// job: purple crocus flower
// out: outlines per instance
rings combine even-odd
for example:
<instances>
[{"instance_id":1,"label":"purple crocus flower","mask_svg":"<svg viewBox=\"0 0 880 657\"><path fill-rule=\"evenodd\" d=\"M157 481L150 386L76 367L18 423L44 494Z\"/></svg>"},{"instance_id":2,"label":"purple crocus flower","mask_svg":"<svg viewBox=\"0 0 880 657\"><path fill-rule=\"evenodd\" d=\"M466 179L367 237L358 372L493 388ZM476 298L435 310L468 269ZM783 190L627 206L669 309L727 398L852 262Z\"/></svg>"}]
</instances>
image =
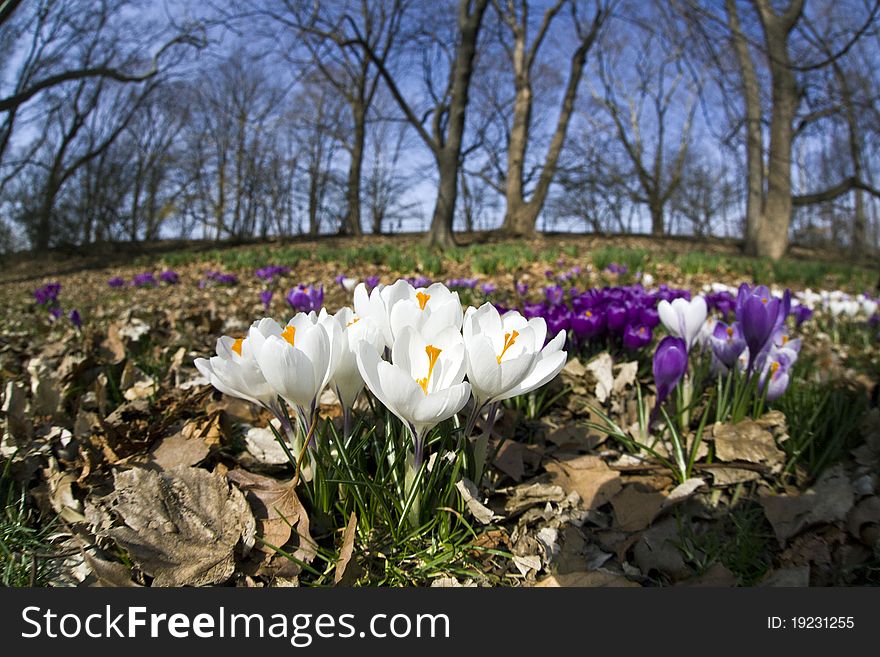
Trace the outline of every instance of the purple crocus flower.
<instances>
[{"instance_id":1,"label":"purple crocus flower","mask_svg":"<svg viewBox=\"0 0 880 657\"><path fill-rule=\"evenodd\" d=\"M481 290L484 295L489 295L493 293L497 290L497 286L492 283L488 282L481 285Z\"/></svg>"},{"instance_id":2,"label":"purple crocus flower","mask_svg":"<svg viewBox=\"0 0 880 657\"><path fill-rule=\"evenodd\" d=\"M43 305L57 304L59 294L62 286L56 282L52 283L49 283L34 290L34 297L38 304Z\"/></svg>"},{"instance_id":3,"label":"purple crocus flower","mask_svg":"<svg viewBox=\"0 0 880 657\"><path fill-rule=\"evenodd\" d=\"M718 361L727 368L731 368L736 364L737 360L746 347L746 343L743 337L739 324L735 323L728 325L721 321L717 321L710 339L710 343L714 354Z\"/></svg>"},{"instance_id":4,"label":"purple crocus flower","mask_svg":"<svg viewBox=\"0 0 880 657\"><path fill-rule=\"evenodd\" d=\"M517 293L520 297L524 297L527 295L529 288L528 284L517 282L515 288Z\"/></svg>"},{"instance_id":5,"label":"purple crocus flower","mask_svg":"<svg viewBox=\"0 0 880 657\"><path fill-rule=\"evenodd\" d=\"M813 310L807 306L800 303L799 305L795 306L792 312L795 319L795 326L798 328L806 321L813 317Z\"/></svg>"},{"instance_id":6,"label":"purple crocus flower","mask_svg":"<svg viewBox=\"0 0 880 657\"><path fill-rule=\"evenodd\" d=\"M553 286L549 286L545 288L545 296L547 304L551 306L556 306L562 304L564 300L564 292L560 285L555 285Z\"/></svg>"},{"instance_id":7,"label":"purple crocus flower","mask_svg":"<svg viewBox=\"0 0 880 657\"><path fill-rule=\"evenodd\" d=\"M255 270L255 276L266 282L272 282L276 277L286 275L290 273L290 268L286 266L274 265L269 265L265 267Z\"/></svg>"},{"instance_id":8,"label":"purple crocus flower","mask_svg":"<svg viewBox=\"0 0 880 657\"><path fill-rule=\"evenodd\" d=\"M739 290L736 307L736 315L741 327L743 337L749 349L750 359L748 370L752 370L756 357L765 349L772 334L777 325L777 319L780 313L780 300L774 297L766 286L759 286L751 290L747 284L743 284Z\"/></svg>"},{"instance_id":9,"label":"purple crocus flower","mask_svg":"<svg viewBox=\"0 0 880 657\"><path fill-rule=\"evenodd\" d=\"M790 371L797 358L797 353L791 349L785 348L773 348L763 364L761 376L759 381L762 392L766 389L766 397L768 401L773 402L784 394L790 382Z\"/></svg>"},{"instance_id":10,"label":"purple crocus flower","mask_svg":"<svg viewBox=\"0 0 880 657\"><path fill-rule=\"evenodd\" d=\"M667 336L659 344L655 352L653 360L653 372L657 394L657 399L653 416L671 392L679 383L687 370L688 362L688 352L686 343L680 338L672 336Z\"/></svg>"},{"instance_id":11,"label":"purple crocus flower","mask_svg":"<svg viewBox=\"0 0 880 657\"><path fill-rule=\"evenodd\" d=\"M379 285L380 281L379 276L370 276L365 278L364 282L368 292L371 291Z\"/></svg>"},{"instance_id":12,"label":"purple crocus flower","mask_svg":"<svg viewBox=\"0 0 880 657\"><path fill-rule=\"evenodd\" d=\"M557 334L561 330L568 330L570 327L570 311L558 305L545 314L545 318L547 326L547 333L545 338L545 342Z\"/></svg>"},{"instance_id":13,"label":"purple crocus flower","mask_svg":"<svg viewBox=\"0 0 880 657\"><path fill-rule=\"evenodd\" d=\"M273 295L273 290L265 290L260 293L260 299L263 304L265 312L268 313Z\"/></svg>"},{"instance_id":14,"label":"purple crocus flower","mask_svg":"<svg viewBox=\"0 0 880 657\"><path fill-rule=\"evenodd\" d=\"M286 298L287 302L295 312L306 312L319 311L323 304L324 292L323 285L317 287L300 285L290 290Z\"/></svg>"},{"instance_id":15,"label":"purple crocus flower","mask_svg":"<svg viewBox=\"0 0 880 657\"><path fill-rule=\"evenodd\" d=\"M617 304L608 306L606 313L607 329L613 333L620 334L623 332L628 320L628 308L623 305L615 305Z\"/></svg>"},{"instance_id":16,"label":"purple crocus flower","mask_svg":"<svg viewBox=\"0 0 880 657\"><path fill-rule=\"evenodd\" d=\"M141 274L136 275L132 280L132 285L136 287L154 287L158 284L152 272L146 272Z\"/></svg>"},{"instance_id":17,"label":"purple crocus flower","mask_svg":"<svg viewBox=\"0 0 880 657\"><path fill-rule=\"evenodd\" d=\"M165 283L171 285L177 284L179 281L179 274L172 270L165 270L160 275L160 280Z\"/></svg>"},{"instance_id":18,"label":"purple crocus flower","mask_svg":"<svg viewBox=\"0 0 880 657\"><path fill-rule=\"evenodd\" d=\"M605 314L601 312L596 312L591 309L586 309L582 313L572 314L570 321L571 328L576 338L580 341L589 340L599 335L605 330L606 322Z\"/></svg>"},{"instance_id":19,"label":"purple crocus flower","mask_svg":"<svg viewBox=\"0 0 880 657\"><path fill-rule=\"evenodd\" d=\"M624 331L622 339L623 345L627 350L636 351L644 347L649 344L653 337L651 329L645 326L631 325L627 326Z\"/></svg>"},{"instance_id":20,"label":"purple crocus flower","mask_svg":"<svg viewBox=\"0 0 880 657\"><path fill-rule=\"evenodd\" d=\"M477 278L455 278L447 281L447 287L454 289L474 289L478 283Z\"/></svg>"},{"instance_id":21,"label":"purple crocus flower","mask_svg":"<svg viewBox=\"0 0 880 657\"><path fill-rule=\"evenodd\" d=\"M56 305L49 309L49 314L53 320L58 320L61 316L63 312L60 306Z\"/></svg>"},{"instance_id":22,"label":"purple crocus flower","mask_svg":"<svg viewBox=\"0 0 880 657\"><path fill-rule=\"evenodd\" d=\"M68 317L71 322L77 330L81 330L82 324L81 316L77 309L72 309L68 315Z\"/></svg>"},{"instance_id":23,"label":"purple crocus flower","mask_svg":"<svg viewBox=\"0 0 880 657\"><path fill-rule=\"evenodd\" d=\"M658 311L653 307L644 306L639 308L638 317L638 323L652 329L659 325L660 321Z\"/></svg>"},{"instance_id":24,"label":"purple crocus flower","mask_svg":"<svg viewBox=\"0 0 880 657\"><path fill-rule=\"evenodd\" d=\"M110 278L107 282L108 286L112 288L117 288L125 286L125 280L122 278L117 276Z\"/></svg>"}]
</instances>

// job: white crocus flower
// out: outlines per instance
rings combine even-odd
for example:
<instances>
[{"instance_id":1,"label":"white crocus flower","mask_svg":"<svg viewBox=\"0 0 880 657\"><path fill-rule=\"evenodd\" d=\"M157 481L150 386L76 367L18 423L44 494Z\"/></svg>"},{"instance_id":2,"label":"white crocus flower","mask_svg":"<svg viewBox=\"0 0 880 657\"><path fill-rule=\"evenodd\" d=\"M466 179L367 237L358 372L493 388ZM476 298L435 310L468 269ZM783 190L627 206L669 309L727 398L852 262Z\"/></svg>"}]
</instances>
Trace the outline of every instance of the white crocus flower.
<instances>
[{"instance_id":1,"label":"white crocus flower","mask_svg":"<svg viewBox=\"0 0 880 657\"><path fill-rule=\"evenodd\" d=\"M424 440L428 432L438 424L454 415L463 408L471 394L471 385L463 380L466 367L464 343L460 332L453 325L435 334L429 342L424 336L408 325L400 330L393 345L390 363L382 360L378 350L366 341L360 343L357 354L358 369L367 387L381 403L405 423L412 435L414 443L413 466L417 471L421 463Z\"/></svg>"},{"instance_id":2,"label":"white crocus flower","mask_svg":"<svg viewBox=\"0 0 880 657\"><path fill-rule=\"evenodd\" d=\"M567 354L562 349L565 342L565 331L560 331L545 347L546 323L543 318L526 319L518 311L511 311L501 315L491 303L486 303L478 309L470 307L464 316L463 337L467 352L467 374L478 407L530 392L553 379L565 365Z\"/></svg>"},{"instance_id":3,"label":"white crocus flower","mask_svg":"<svg viewBox=\"0 0 880 657\"><path fill-rule=\"evenodd\" d=\"M281 418L281 411L277 394L266 380L255 357L257 348L262 345L265 337L274 333L280 334L281 330L277 323L268 318L253 322L248 337L238 339L227 336L223 336L217 340L216 347L217 355L209 359L197 358L194 363L199 372L208 379L213 386L225 394L257 404L267 408ZM249 336L259 336L256 341Z\"/></svg>"},{"instance_id":4,"label":"white crocus flower","mask_svg":"<svg viewBox=\"0 0 880 657\"><path fill-rule=\"evenodd\" d=\"M278 334L258 335L259 331L252 328L248 337L257 345L262 342L254 356L267 382L276 393L297 409L305 422L315 411L319 396L329 383L339 362L342 348L342 333L337 321L322 308L321 315L298 313Z\"/></svg>"},{"instance_id":5,"label":"white crocus flower","mask_svg":"<svg viewBox=\"0 0 880 657\"><path fill-rule=\"evenodd\" d=\"M390 316L391 308L399 301L410 296L410 292L413 288L409 283L403 280L399 280L391 286L377 285L369 294L364 283L358 284L355 289L353 302L355 314L360 317L369 319L374 326L381 332L386 346L390 349L394 341L390 323Z\"/></svg>"},{"instance_id":6,"label":"white crocus flower","mask_svg":"<svg viewBox=\"0 0 880 657\"><path fill-rule=\"evenodd\" d=\"M429 339L439 332L451 326L460 331L463 317L462 308L457 292L453 292L441 283L436 283L426 288L415 288L408 282L402 279L389 286L378 286L368 295L365 285L360 284L355 288L354 299L354 311L358 316L367 317L382 331L386 347L392 348L398 334L404 327L409 326Z\"/></svg>"},{"instance_id":7,"label":"white crocus flower","mask_svg":"<svg viewBox=\"0 0 880 657\"><path fill-rule=\"evenodd\" d=\"M381 352L385 345L384 339L381 332L375 327L369 318L362 318L353 312L351 308L344 307L333 316L340 327L342 335L340 360L329 385L335 390L346 414L351 409L364 384L357 365L357 352L359 344L364 341L373 347L377 352Z\"/></svg>"},{"instance_id":8,"label":"white crocus flower","mask_svg":"<svg viewBox=\"0 0 880 657\"><path fill-rule=\"evenodd\" d=\"M692 347L706 319L708 313L705 299L701 296L697 296L690 301L680 298L674 299L671 303L665 300L661 300L657 307L659 318L669 333L684 340L689 349Z\"/></svg>"},{"instance_id":9,"label":"white crocus flower","mask_svg":"<svg viewBox=\"0 0 880 657\"><path fill-rule=\"evenodd\" d=\"M431 339L440 332L452 327L457 331L461 331L463 318L462 306L457 292L452 292L443 283L435 283L426 288L418 288L408 287L406 297L393 304L389 310L389 322L395 340L404 327L410 326L427 339Z\"/></svg>"}]
</instances>

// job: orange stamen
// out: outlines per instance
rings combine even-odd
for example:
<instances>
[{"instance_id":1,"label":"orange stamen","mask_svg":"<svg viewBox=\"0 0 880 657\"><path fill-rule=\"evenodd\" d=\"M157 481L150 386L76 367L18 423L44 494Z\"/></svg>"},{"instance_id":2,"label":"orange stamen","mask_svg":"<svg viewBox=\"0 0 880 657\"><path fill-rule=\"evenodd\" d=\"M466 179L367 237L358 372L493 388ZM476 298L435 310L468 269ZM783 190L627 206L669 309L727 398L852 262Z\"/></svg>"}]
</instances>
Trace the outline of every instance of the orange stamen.
<instances>
[{"instance_id":1,"label":"orange stamen","mask_svg":"<svg viewBox=\"0 0 880 657\"><path fill-rule=\"evenodd\" d=\"M347 328L358 322L360 319L359 317L355 317L353 320L347 323L346 328Z\"/></svg>"},{"instance_id":2,"label":"orange stamen","mask_svg":"<svg viewBox=\"0 0 880 657\"><path fill-rule=\"evenodd\" d=\"M586 310L584 314L584 316L588 318L592 317L592 314L590 310Z\"/></svg>"},{"instance_id":3,"label":"orange stamen","mask_svg":"<svg viewBox=\"0 0 880 657\"><path fill-rule=\"evenodd\" d=\"M426 294L422 292L418 292L416 295L421 310L425 309L426 305L430 298L430 295Z\"/></svg>"},{"instance_id":4,"label":"orange stamen","mask_svg":"<svg viewBox=\"0 0 880 657\"><path fill-rule=\"evenodd\" d=\"M425 378L417 379L416 382L420 385L423 390L424 394L428 395L428 385L429 383L438 358L442 350L431 345L427 345L425 350L429 360L429 367L427 376Z\"/></svg>"},{"instance_id":5,"label":"orange stamen","mask_svg":"<svg viewBox=\"0 0 880 657\"><path fill-rule=\"evenodd\" d=\"M729 338L732 338L733 332L733 331L732 327L727 327L726 330L726 332Z\"/></svg>"},{"instance_id":6,"label":"orange stamen","mask_svg":"<svg viewBox=\"0 0 880 657\"><path fill-rule=\"evenodd\" d=\"M504 338L504 343L503 348L501 354L496 357L498 363L500 364L505 353L514 343L519 334L515 329L512 333L505 333Z\"/></svg>"},{"instance_id":7,"label":"orange stamen","mask_svg":"<svg viewBox=\"0 0 880 657\"><path fill-rule=\"evenodd\" d=\"M781 365L777 362L773 362L770 366L770 368L771 376L775 376L776 372L779 370L780 366Z\"/></svg>"},{"instance_id":8,"label":"orange stamen","mask_svg":"<svg viewBox=\"0 0 880 657\"><path fill-rule=\"evenodd\" d=\"M294 326L287 326L281 334L281 337L289 343L292 347L295 346L295 336L296 330Z\"/></svg>"},{"instance_id":9,"label":"orange stamen","mask_svg":"<svg viewBox=\"0 0 880 657\"><path fill-rule=\"evenodd\" d=\"M240 356L242 355L242 346L245 338L237 338L234 342L231 348L233 352Z\"/></svg>"}]
</instances>

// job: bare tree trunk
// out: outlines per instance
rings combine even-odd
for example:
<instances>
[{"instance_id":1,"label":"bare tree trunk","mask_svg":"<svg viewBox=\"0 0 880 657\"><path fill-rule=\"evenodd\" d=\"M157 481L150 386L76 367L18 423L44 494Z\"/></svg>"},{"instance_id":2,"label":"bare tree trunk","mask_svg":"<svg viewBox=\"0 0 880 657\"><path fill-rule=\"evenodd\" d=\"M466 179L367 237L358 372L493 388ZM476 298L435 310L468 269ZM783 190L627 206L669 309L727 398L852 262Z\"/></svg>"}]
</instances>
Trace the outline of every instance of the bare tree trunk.
<instances>
[{"instance_id":1,"label":"bare tree trunk","mask_svg":"<svg viewBox=\"0 0 880 657\"><path fill-rule=\"evenodd\" d=\"M520 20L509 4L508 12L502 16L512 30L514 42L513 59L515 94L513 118L509 139L505 196L506 207L502 230L511 235L533 235L535 230L537 219L545 203L565 140L587 56L608 14L600 3L597 7L590 30L584 33L578 25L579 45L571 57L568 79L561 103L557 124L548 149L538 182L529 200L525 199L524 172L533 109L532 69L536 56L551 22L565 3L561 0L546 10L541 26L530 48L526 49L527 29L527 4L523 4Z\"/></svg>"},{"instance_id":2,"label":"bare tree trunk","mask_svg":"<svg viewBox=\"0 0 880 657\"><path fill-rule=\"evenodd\" d=\"M458 21L459 37L451 72L451 90L445 139L441 131L439 116L435 114L434 127L434 138L439 177L439 189L430 229L427 235L427 244L445 249L455 246L453 231L458 178L470 84L479 32L489 0L460 0Z\"/></svg>"},{"instance_id":3,"label":"bare tree trunk","mask_svg":"<svg viewBox=\"0 0 880 657\"><path fill-rule=\"evenodd\" d=\"M778 16L766 0L755 0L759 10L770 60L772 109L771 114L769 152L767 168L767 189L764 208L763 227L759 235L755 251L757 255L778 259L784 255L788 245L788 234L792 212L791 163L792 142L794 134L793 122L798 102L796 82L789 60L788 37L800 13L802 0L796 0L790 4L785 14ZM792 16L787 13L794 11Z\"/></svg>"},{"instance_id":4,"label":"bare tree trunk","mask_svg":"<svg viewBox=\"0 0 880 657\"><path fill-rule=\"evenodd\" d=\"M457 194L458 170L459 166L457 153L452 160L450 154L445 152L438 158L439 178L438 194L430 227L427 236L427 244L445 249L455 247L453 231L454 211Z\"/></svg>"},{"instance_id":5,"label":"bare tree trunk","mask_svg":"<svg viewBox=\"0 0 880 657\"><path fill-rule=\"evenodd\" d=\"M764 195L764 188L762 114L760 89L755 67L746 38L742 32L735 0L725 0L728 23L732 33L734 46L739 64L742 81L742 90L746 119L747 199L746 203L745 252L755 255L762 226Z\"/></svg>"},{"instance_id":6,"label":"bare tree trunk","mask_svg":"<svg viewBox=\"0 0 880 657\"><path fill-rule=\"evenodd\" d=\"M832 65L834 74L841 91L841 97L848 130L848 145L853 165L854 179L863 180L863 168L860 141L859 127L851 90L845 74L839 63L835 60ZM850 245L850 252L855 260L859 260L865 256L867 241L867 225L866 221L863 191L857 188L854 190L854 212Z\"/></svg>"},{"instance_id":7,"label":"bare tree trunk","mask_svg":"<svg viewBox=\"0 0 880 657\"><path fill-rule=\"evenodd\" d=\"M366 136L366 107L360 104L352 105L353 122L353 139L350 152L350 159L346 192L347 210L342 233L359 236L363 234L361 223L361 176Z\"/></svg>"},{"instance_id":8,"label":"bare tree trunk","mask_svg":"<svg viewBox=\"0 0 880 657\"><path fill-rule=\"evenodd\" d=\"M654 203L650 204L649 209L651 217L651 236L658 237L665 235L664 216L664 204L662 203Z\"/></svg>"}]
</instances>

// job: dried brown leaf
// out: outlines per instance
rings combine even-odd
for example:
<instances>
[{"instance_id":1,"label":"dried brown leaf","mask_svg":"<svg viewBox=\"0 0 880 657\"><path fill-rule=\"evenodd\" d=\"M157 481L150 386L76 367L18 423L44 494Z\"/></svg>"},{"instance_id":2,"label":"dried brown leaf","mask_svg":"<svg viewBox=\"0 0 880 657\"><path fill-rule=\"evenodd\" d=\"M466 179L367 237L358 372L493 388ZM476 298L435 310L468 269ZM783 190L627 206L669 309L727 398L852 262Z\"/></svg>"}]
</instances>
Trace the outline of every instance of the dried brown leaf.
<instances>
[{"instance_id":1,"label":"dried brown leaf","mask_svg":"<svg viewBox=\"0 0 880 657\"><path fill-rule=\"evenodd\" d=\"M178 466L162 472L138 468L115 474L115 492L112 499L113 509L126 525L109 530L109 534L126 549L144 572L153 577L153 586L197 586L221 583L233 574L235 567L234 551L239 542L247 549L253 544L254 519L243 495L220 475L196 468Z\"/></svg>"}]
</instances>

